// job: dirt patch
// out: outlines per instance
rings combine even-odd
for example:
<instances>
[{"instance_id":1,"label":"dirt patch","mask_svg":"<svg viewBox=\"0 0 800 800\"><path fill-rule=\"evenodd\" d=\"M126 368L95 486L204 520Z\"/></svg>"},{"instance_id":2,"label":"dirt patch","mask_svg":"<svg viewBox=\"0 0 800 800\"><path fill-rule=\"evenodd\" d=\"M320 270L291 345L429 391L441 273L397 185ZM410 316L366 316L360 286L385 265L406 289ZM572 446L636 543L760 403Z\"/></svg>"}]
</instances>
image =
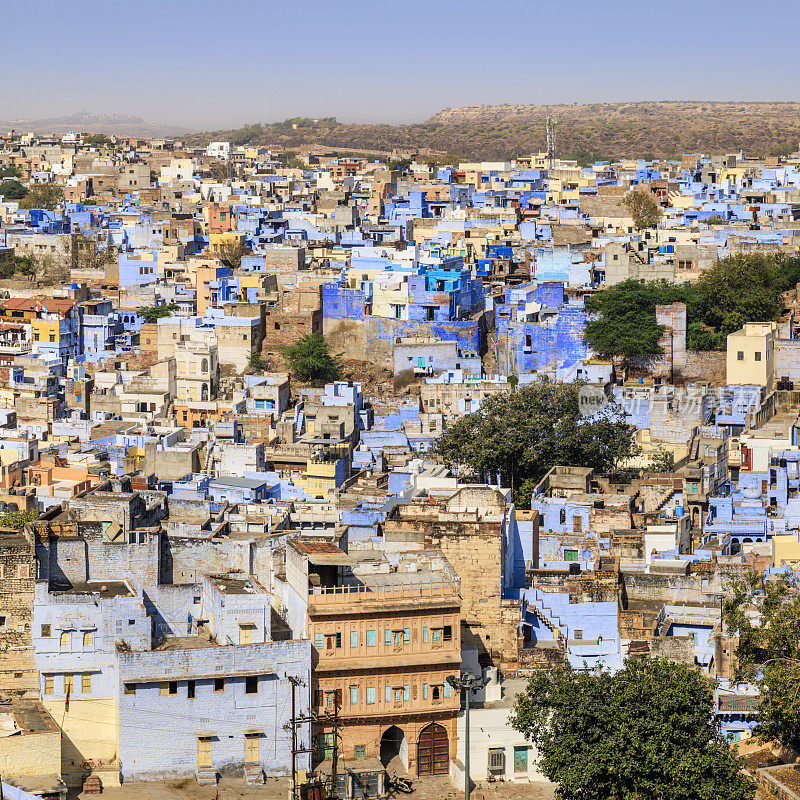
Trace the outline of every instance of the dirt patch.
<instances>
[{"instance_id":1,"label":"dirt patch","mask_svg":"<svg viewBox=\"0 0 800 800\"><path fill-rule=\"evenodd\" d=\"M394 376L391 370L376 364L353 359L342 359L342 375L343 379L361 383L364 395L368 396L388 394L393 393Z\"/></svg>"}]
</instances>

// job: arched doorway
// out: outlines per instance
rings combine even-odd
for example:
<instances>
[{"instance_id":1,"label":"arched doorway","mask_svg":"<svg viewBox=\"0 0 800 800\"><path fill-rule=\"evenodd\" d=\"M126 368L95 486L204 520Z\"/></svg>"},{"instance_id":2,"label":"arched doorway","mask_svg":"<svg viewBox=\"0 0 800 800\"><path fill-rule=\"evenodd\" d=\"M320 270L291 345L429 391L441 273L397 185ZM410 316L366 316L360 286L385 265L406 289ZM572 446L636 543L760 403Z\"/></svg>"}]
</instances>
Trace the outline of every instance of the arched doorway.
<instances>
[{"instance_id":1,"label":"arched doorway","mask_svg":"<svg viewBox=\"0 0 800 800\"><path fill-rule=\"evenodd\" d=\"M449 742L447 733L444 727L433 722L422 730L419 737L417 759L417 769L418 775L435 774L449 774Z\"/></svg>"},{"instance_id":2,"label":"arched doorway","mask_svg":"<svg viewBox=\"0 0 800 800\"><path fill-rule=\"evenodd\" d=\"M384 767L388 769L392 772L405 772L408 768L408 745L406 737L402 729L396 726L392 726L384 732L381 738L380 747L380 760ZM399 769L402 764L402 770Z\"/></svg>"}]
</instances>

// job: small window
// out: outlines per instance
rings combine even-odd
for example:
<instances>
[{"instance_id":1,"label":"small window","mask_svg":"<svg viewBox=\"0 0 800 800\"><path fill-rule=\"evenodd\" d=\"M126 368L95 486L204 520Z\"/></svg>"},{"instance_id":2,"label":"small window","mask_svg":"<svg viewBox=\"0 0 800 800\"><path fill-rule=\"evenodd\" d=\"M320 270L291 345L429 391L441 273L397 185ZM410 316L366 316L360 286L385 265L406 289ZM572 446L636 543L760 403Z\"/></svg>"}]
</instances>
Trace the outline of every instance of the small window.
<instances>
[{"instance_id":1,"label":"small window","mask_svg":"<svg viewBox=\"0 0 800 800\"><path fill-rule=\"evenodd\" d=\"M443 628L443 641L452 641L452 625L444 625Z\"/></svg>"},{"instance_id":2,"label":"small window","mask_svg":"<svg viewBox=\"0 0 800 800\"><path fill-rule=\"evenodd\" d=\"M124 695L136 695L136 683L124 683Z\"/></svg>"},{"instance_id":3,"label":"small window","mask_svg":"<svg viewBox=\"0 0 800 800\"><path fill-rule=\"evenodd\" d=\"M83 673L81 679L81 690L83 694L91 694L92 678L91 673Z\"/></svg>"},{"instance_id":4,"label":"small window","mask_svg":"<svg viewBox=\"0 0 800 800\"><path fill-rule=\"evenodd\" d=\"M89 630L83 632L83 647L93 647L94 643L93 638L93 631Z\"/></svg>"},{"instance_id":5,"label":"small window","mask_svg":"<svg viewBox=\"0 0 800 800\"><path fill-rule=\"evenodd\" d=\"M358 688L355 686L350 686L350 705L358 705Z\"/></svg>"},{"instance_id":6,"label":"small window","mask_svg":"<svg viewBox=\"0 0 800 800\"><path fill-rule=\"evenodd\" d=\"M50 674L44 676L44 695L53 695L55 690L54 687L54 675Z\"/></svg>"},{"instance_id":7,"label":"small window","mask_svg":"<svg viewBox=\"0 0 800 800\"><path fill-rule=\"evenodd\" d=\"M225 688L225 678L214 678L214 692L224 692Z\"/></svg>"},{"instance_id":8,"label":"small window","mask_svg":"<svg viewBox=\"0 0 800 800\"><path fill-rule=\"evenodd\" d=\"M754 353L754 358L756 362L760 362L762 359L762 352L758 351Z\"/></svg>"},{"instance_id":9,"label":"small window","mask_svg":"<svg viewBox=\"0 0 800 800\"><path fill-rule=\"evenodd\" d=\"M737 354L737 360L739 361L743 361L744 359L744 352L742 351L738 351Z\"/></svg>"},{"instance_id":10,"label":"small window","mask_svg":"<svg viewBox=\"0 0 800 800\"><path fill-rule=\"evenodd\" d=\"M246 676L245 681L245 694L258 694L258 676Z\"/></svg>"},{"instance_id":11,"label":"small window","mask_svg":"<svg viewBox=\"0 0 800 800\"><path fill-rule=\"evenodd\" d=\"M178 691L178 681L168 681L168 695L177 695Z\"/></svg>"},{"instance_id":12,"label":"small window","mask_svg":"<svg viewBox=\"0 0 800 800\"><path fill-rule=\"evenodd\" d=\"M354 754L355 758L365 758L365 745L355 745Z\"/></svg>"},{"instance_id":13,"label":"small window","mask_svg":"<svg viewBox=\"0 0 800 800\"><path fill-rule=\"evenodd\" d=\"M410 643L410 628L404 628L403 631L403 644L406 645Z\"/></svg>"},{"instance_id":14,"label":"small window","mask_svg":"<svg viewBox=\"0 0 800 800\"><path fill-rule=\"evenodd\" d=\"M428 700L429 694L429 687L427 683L423 683L422 688L422 699L424 700Z\"/></svg>"},{"instance_id":15,"label":"small window","mask_svg":"<svg viewBox=\"0 0 800 800\"><path fill-rule=\"evenodd\" d=\"M187 699L195 699L196 695L196 684L195 680L188 680L187 683Z\"/></svg>"},{"instance_id":16,"label":"small window","mask_svg":"<svg viewBox=\"0 0 800 800\"><path fill-rule=\"evenodd\" d=\"M314 646L316 650L322 650L324 646L324 637L322 633L314 633Z\"/></svg>"},{"instance_id":17,"label":"small window","mask_svg":"<svg viewBox=\"0 0 800 800\"><path fill-rule=\"evenodd\" d=\"M41 637L51 637L51 625L47 624L41 624Z\"/></svg>"},{"instance_id":18,"label":"small window","mask_svg":"<svg viewBox=\"0 0 800 800\"><path fill-rule=\"evenodd\" d=\"M70 631L62 631L60 635L60 648L69 648L71 642Z\"/></svg>"},{"instance_id":19,"label":"small window","mask_svg":"<svg viewBox=\"0 0 800 800\"><path fill-rule=\"evenodd\" d=\"M376 701L376 692L375 687L366 687L366 704L374 704Z\"/></svg>"},{"instance_id":20,"label":"small window","mask_svg":"<svg viewBox=\"0 0 800 800\"><path fill-rule=\"evenodd\" d=\"M582 640L583 638L583 631L577 628L574 632L574 639L577 640Z\"/></svg>"},{"instance_id":21,"label":"small window","mask_svg":"<svg viewBox=\"0 0 800 800\"><path fill-rule=\"evenodd\" d=\"M350 631L350 648L357 648L358 644L358 631Z\"/></svg>"},{"instance_id":22,"label":"small window","mask_svg":"<svg viewBox=\"0 0 800 800\"><path fill-rule=\"evenodd\" d=\"M376 645L376 634L375 630L366 630L366 647L372 647Z\"/></svg>"}]
</instances>

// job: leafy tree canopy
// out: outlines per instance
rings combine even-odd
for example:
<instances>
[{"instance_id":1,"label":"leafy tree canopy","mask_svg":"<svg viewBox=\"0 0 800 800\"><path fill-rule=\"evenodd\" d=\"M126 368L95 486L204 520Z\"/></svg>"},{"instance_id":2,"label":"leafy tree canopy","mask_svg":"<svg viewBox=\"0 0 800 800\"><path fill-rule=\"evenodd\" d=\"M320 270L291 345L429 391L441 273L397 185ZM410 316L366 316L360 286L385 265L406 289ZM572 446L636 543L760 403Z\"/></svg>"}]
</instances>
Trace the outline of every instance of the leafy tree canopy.
<instances>
[{"instance_id":1,"label":"leafy tree canopy","mask_svg":"<svg viewBox=\"0 0 800 800\"><path fill-rule=\"evenodd\" d=\"M9 179L1 181L0 185L0 196L1 196L8 200L22 200L28 194L29 190L21 183L15 179Z\"/></svg>"},{"instance_id":2,"label":"leafy tree canopy","mask_svg":"<svg viewBox=\"0 0 800 800\"><path fill-rule=\"evenodd\" d=\"M141 316L146 324L154 323L163 318L171 316L174 312L178 310L178 306L174 301L168 304L145 307L141 307L137 309L138 316Z\"/></svg>"},{"instance_id":3,"label":"leafy tree canopy","mask_svg":"<svg viewBox=\"0 0 800 800\"><path fill-rule=\"evenodd\" d=\"M112 140L107 135L100 133L89 134L82 137L83 143L92 146L104 146L112 144Z\"/></svg>"},{"instance_id":4,"label":"leafy tree canopy","mask_svg":"<svg viewBox=\"0 0 800 800\"><path fill-rule=\"evenodd\" d=\"M702 272L696 283L675 284L665 281L644 281L629 279L606 289L586 299L587 310L600 316L587 322L585 337L590 347L605 357L618 356L629 358L660 353L658 340L663 330L656 323L655 306L680 302L686 304L688 345L695 350L725 350L727 335L741 328L746 321L770 321L779 319L783 310L782 293L795 287L800 280L800 256L792 256L754 253L735 255L719 261L711 268Z\"/></svg>"},{"instance_id":5,"label":"leafy tree canopy","mask_svg":"<svg viewBox=\"0 0 800 800\"><path fill-rule=\"evenodd\" d=\"M460 418L443 433L436 445L436 452L445 462L468 467L478 476L493 480L499 472L504 485L511 485L517 492L515 500L529 503L532 488L553 466L577 464L603 472L610 470L619 461L631 456L635 449L631 432L618 409L602 417L590 418L582 416L579 406L579 383L538 383L525 386L518 391L497 393L488 397L477 411Z\"/></svg>"},{"instance_id":6,"label":"leafy tree canopy","mask_svg":"<svg viewBox=\"0 0 800 800\"><path fill-rule=\"evenodd\" d=\"M713 717L713 695L707 680L696 670L664 660L628 660L619 672L578 672L565 665L534 674L525 693L518 696L510 723L536 745L539 753L539 767L545 776L559 784L558 795L564 800L720 800L750 800L755 792L751 781L740 773L740 764L729 744L721 738Z\"/></svg>"},{"instance_id":7,"label":"leafy tree canopy","mask_svg":"<svg viewBox=\"0 0 800 800\"><path fill-rule=\"evenodd\" d=\"M19 178L23 176L19 167L15 165L8 165L0 167L0 178Z\"/></svg>"},{"instance_id":8,"label":"leafy tree canopy","mask_svg":"<svg viewBox=\"0 0 800 800\"><path fill-rule=\"evenodd\" d=\"M268 362L260 352L252 352L249 357L249 368L256 373L262 373L268 370Z\"/></svg>"},{"instance_id":9,"label":"leafy tree canopy","mask_svg":"<svg viewBox=\"0 0 800 800\"><path fill-rule=\"evenodd\" d=\"M596 319L590 320L586 325L585 338L591 348L605 357L618 355L629 358L656 355L662 352L658 342L663 330L656 322L655 306L685 300L686 288L663 280L646 282L633 279L629 279L585 299L587 311L601 315Z\"/></svg>"},{"instance_id":10,"label":"leafy tree canopy","mask_svg":"<svg viewBox=\"0 0 800 800\"><path fill-rule=\"evenodd\" d=\"M663 212L657 199L648 188L632 188L619 203L630 213L636 227L640 230L655 227L661 218Z\"/></svg>"},{"instance_id":11,"label":"leafy tree canopy","mask_svg":"<svg viewBox=\"0 0 800 800\"><path fill-rule=\"evenodd\" d=\"M39 517L38 512L31 510L9 510L0 515L0 528L21 530L26 523L34 521Z\"/></svg>"},{"instance_id":12,"label":"leafy tree canopy","mask_svg":"<svg viewBox=\"0 0 800 800\"><path fill-rule=\"evenodd\" d=\"M31 189L20 202L20 208L29 209L45 209L53 212L64 199L63 187L52 184L45 184L40 186L36 186Z\"/></svg>"},{"instance_id":13,"label":"leafy tree canopy","mask_svg":"<svg viewBox=\"0 0 800 800\"><path fill-rule=\"evenodd\" d=\"M292 345L281 347L281 353L294 376L303 382L323 384L341 379L341 369L340 356L331 354L326 341L321 334L307 334L299 339Z\"/></svg>"},{"instance_id":14,"label":"leafy tree canopy","mask_svg":"<svg viewBox=\"0 0 800 800\"><path fill-rule=\"evenodd\" d=\"M796 585L797 573L780 576L773 575L766 581L762 574L752 573L731 581L729 596L724 605L724 620L729 633L739 638L736 652L735 675L737 680L753 683L759 688L758 723L754 732L762 742L777 741L795 750L800 749L800 639L800 596Z\"/></svg>"}]
</instances>

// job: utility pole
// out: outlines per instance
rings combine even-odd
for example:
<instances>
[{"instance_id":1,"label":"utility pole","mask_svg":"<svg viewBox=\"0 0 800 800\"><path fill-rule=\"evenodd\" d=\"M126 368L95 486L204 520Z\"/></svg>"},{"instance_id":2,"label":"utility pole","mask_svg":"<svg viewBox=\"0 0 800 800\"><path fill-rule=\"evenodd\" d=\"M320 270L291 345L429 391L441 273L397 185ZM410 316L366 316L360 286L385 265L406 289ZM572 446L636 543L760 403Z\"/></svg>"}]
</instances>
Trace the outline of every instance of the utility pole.
<instances>
[{"instance_id":1,"label":"utility pole","mask_svg":"<svg viewBox=\"0 0 800 800\"><path fill-rule=\"evenodd\" d=\"M338 737L338 730L339 724L338 715L340 700L340 690L334 690L334 697L333 726L333 747L331 777L331 790L328 796L329 800L336 800L337 796Z\"/></svg>"},{"instance_id":2,"label":"utility pole","mask_svg":"<svg viewBox=\"0 0 800 800\"><path fill-rule=\"evenodd\" d=\"M300 677L294 676L287 676L291 686L291 719L292 755L292 800L297 800L297 770L296 763L297 749L296 695L296 689L301 683Z\"/></svg>"},{"instance_id":3,"label":"utility pole","mask_svg":"<svg viewBox=\"0 0 800 800\"><path fill-rule=\"evenodd\" d=\"M448 676L447 681L449 685L458 690L460 695L461 690L465 690L465 749L464 753L465 775L465 800L470 800L471 789L470 780L470 735L469 718L471 693L484 687L489 681L488 676L478 677L468 672L459 677Z\"/></svg>"}]
</instances>

